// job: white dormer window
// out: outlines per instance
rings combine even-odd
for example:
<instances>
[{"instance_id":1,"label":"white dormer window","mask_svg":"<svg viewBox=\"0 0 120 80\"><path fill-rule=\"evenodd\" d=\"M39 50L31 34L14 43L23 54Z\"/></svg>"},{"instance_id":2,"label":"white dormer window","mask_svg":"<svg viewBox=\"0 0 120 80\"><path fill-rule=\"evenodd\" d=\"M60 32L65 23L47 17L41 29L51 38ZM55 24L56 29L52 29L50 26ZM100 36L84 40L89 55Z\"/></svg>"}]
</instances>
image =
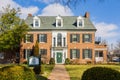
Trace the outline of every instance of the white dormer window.
<instances>
[{"instance_id":1,"label":"white dormer window","mask_svg":"<svg viewBox=\"0 0 120 80\"><path fill-rule=\"evenodd\" d=\"M80 15L77 19L77 27L84 27L84 20Z\"/></svg>"},{"instance_id":2,"label":"white dormer window","mask_svg":"<svg viewBox=\"0 0 120 80\"><path fill-rule=\"evenodd\" d=\"M57 16L56 19L56 27L63 27L63 19L59 16Z\"/></svg>"},{"instance_id":3,"label":"white dormer window","mask_svg":"<svg viewBox=\"0 0 120 80\"><path fill-rule=\"evenodd\" d=\"M40 27L40 20L36 15L33 19L33 27Z\"/></svg>"}]
</instances>

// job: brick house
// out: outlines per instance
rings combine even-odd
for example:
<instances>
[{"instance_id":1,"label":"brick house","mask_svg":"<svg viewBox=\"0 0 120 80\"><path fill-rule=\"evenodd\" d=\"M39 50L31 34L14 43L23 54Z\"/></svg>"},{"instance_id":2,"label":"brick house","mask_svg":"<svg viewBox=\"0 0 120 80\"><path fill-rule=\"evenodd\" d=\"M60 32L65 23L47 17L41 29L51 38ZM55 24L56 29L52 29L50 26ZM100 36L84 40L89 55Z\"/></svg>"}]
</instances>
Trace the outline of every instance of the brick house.
<instances>
[{"instance_id":1,"label":"brick house","mask_svg":"<svg viewBox=\"0 0 120 80\"><path fill-rule=\"evenodd\" d=\"M78 63L86 63L89 61L93 63L96 62L106 62L107 60L107 46L99 43L100 44L96 44L95 39L95 35L96 29L92 23L89 18L89 13L87 12L86 11L85 16L47 16L31 16L33 15L29 14L25 21L29 26L31 28L26 35L24 40L21 43L22 46L20 52L20 61L22 62L26 60L33 52L33 47L38 40L39 44L39 52L41 55L41 59L47 63L49 62L50 58L54 58L56 64L64 64L66 58L68 58L72 61L76 61L76 59Z\"/></svg>"}]
</instances>

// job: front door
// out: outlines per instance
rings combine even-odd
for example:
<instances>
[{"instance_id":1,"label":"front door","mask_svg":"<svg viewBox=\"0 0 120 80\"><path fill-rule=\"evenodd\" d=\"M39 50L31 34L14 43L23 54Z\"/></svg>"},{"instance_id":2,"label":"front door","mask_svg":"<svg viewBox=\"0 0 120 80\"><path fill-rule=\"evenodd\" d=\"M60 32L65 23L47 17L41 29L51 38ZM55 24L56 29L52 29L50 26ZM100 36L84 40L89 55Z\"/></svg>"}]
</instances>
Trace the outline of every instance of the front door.
<instances>
[{"instance_id":1,"label":"front door","mask_svg":"<svg viewBox=\"0 0 120 80\"><path fill-rule=\"evenodd\" d=\"M58 64L61 63L62 63L62 52L57 52L57 54L56 59Z\"/></svg>"}]
</instances>

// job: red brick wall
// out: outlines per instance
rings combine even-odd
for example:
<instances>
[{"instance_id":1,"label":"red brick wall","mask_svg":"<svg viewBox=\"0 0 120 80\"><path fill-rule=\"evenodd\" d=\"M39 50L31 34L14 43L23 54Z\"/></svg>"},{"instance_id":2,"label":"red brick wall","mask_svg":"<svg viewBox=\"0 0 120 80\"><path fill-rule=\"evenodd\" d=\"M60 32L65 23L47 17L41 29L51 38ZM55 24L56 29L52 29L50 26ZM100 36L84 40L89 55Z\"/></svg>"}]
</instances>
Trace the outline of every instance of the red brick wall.
<instances>
[{"instance_id":1,"label":"red brick wall","mask_svg":"<svg viewBox=\"0 0 120 80\"><path fill-rule=\"evenodd\" d=\"M69 32L68 34L67 32L67 37L68 51L68 58L70 58L70 49L80 49L80 60L79 58L80 63L84 61L84 59L82 59L82 50L85 49L92 49L93 56L94 58L94 47L95 48L94 44L95 40L95 36L94 32L90 32L86 33L87 32L83 33L77 32L75 33L80 34L80 42L78 43L70 43L70 34L74 34L74 32L72 33L73 32ZM83 38L83 34L92 34L92 42L90 43L83 43L82 36ZM92 61L94 61L94 59L93 57Z\"/></svg>"},{"instance_id":2,"label":"red brick wall","mask_svg":"<svg viewBox=\"0 0 120 80\"><path fill-rule=\"evenodd\" d=\"M52 38L52 33L50 32L28 32L28 34L33 34L33 43L24 43L24 39L21 43L22 47L20 51L21 58L21 62L22 62L26 59L23 59L23 50L26 49L32 49L36 42L37 38L37 34L47 34L47 43L39 43L39 48L42 49L47 49L47 57L49 61L51 53L50 49L52 44L52 42L51 44L52 40L51 36Z\"/></svg>"}]
</instances>

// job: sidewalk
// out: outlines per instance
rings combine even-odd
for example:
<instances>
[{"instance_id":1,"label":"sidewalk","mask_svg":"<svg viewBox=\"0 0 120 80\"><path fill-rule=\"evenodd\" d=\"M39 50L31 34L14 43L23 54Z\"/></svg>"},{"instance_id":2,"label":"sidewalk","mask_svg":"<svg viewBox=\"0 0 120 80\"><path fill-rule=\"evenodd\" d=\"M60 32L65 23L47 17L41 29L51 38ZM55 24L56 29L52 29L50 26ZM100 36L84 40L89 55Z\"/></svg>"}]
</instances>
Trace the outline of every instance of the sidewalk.
<instances>
[{"instance_id":1,"label":"sidewalk","mask_svg":"<svg viewBox=\"0 0 120 80\"><path fill-rule=\"evenodd\" d=\"M67 72L64 65L55 65L55 66L50 75L48 78L48 80L70 80L69 74Z\"/></svg>"}]
</instances>

